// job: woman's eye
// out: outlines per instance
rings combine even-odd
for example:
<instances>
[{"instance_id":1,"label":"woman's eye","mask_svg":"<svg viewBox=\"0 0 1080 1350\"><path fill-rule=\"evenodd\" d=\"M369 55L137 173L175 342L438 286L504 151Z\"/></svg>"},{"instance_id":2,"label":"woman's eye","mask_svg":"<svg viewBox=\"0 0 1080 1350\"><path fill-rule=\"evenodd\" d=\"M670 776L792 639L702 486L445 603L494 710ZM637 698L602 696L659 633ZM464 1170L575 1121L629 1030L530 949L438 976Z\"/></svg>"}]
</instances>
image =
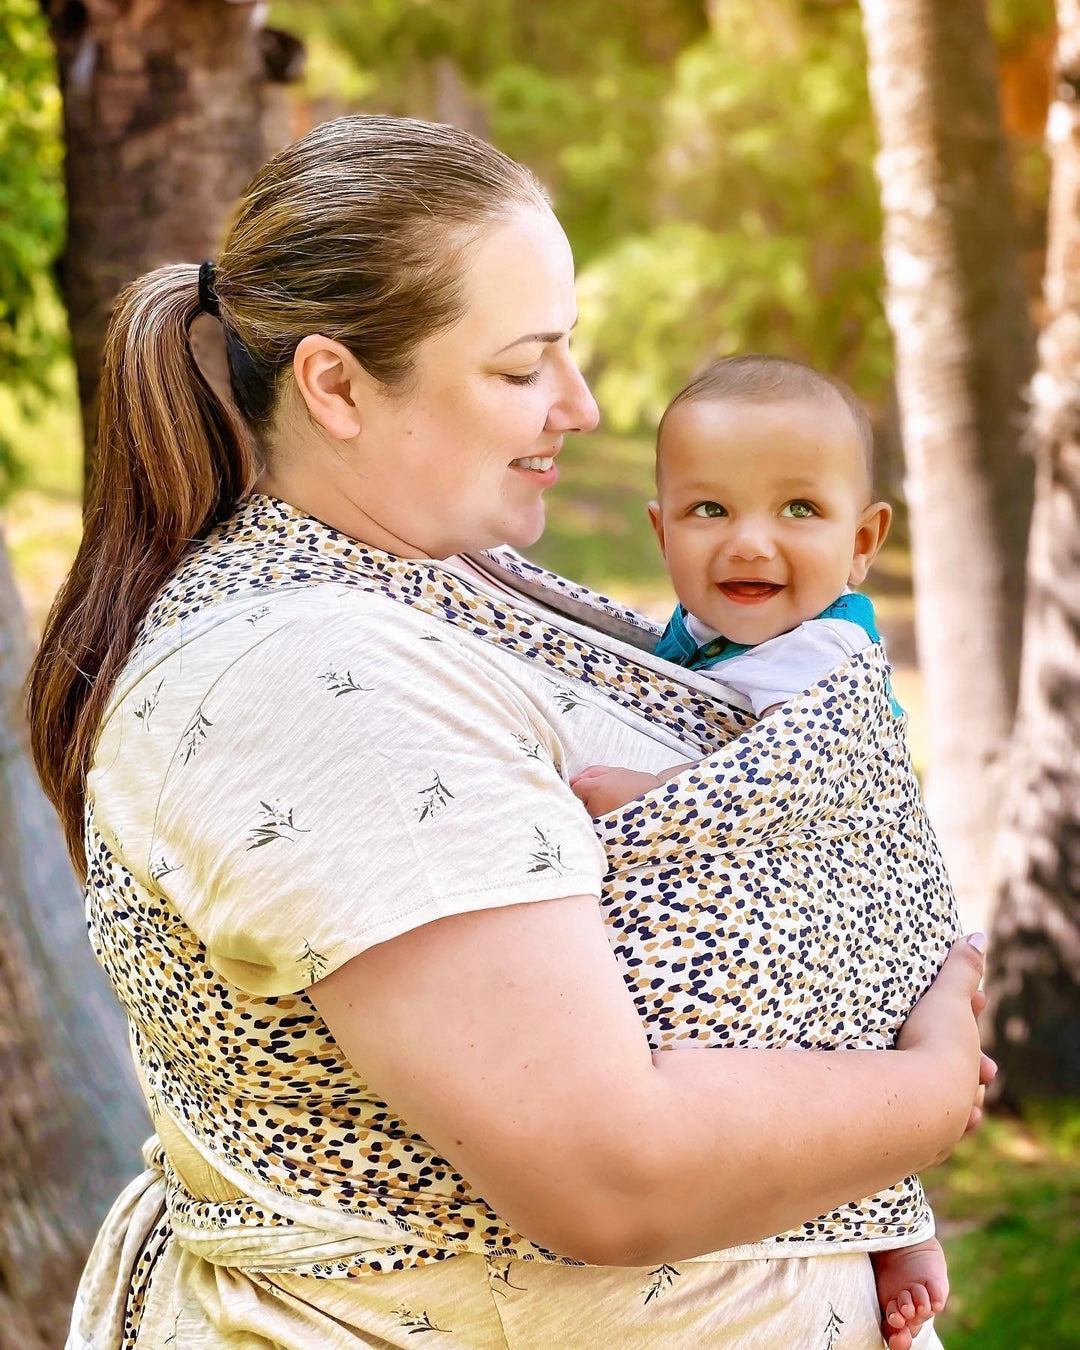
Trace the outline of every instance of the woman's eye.
<instances>
[{"instance_id":1,"label":"woman's eye","mask_svg":"<svg viewBox=\"0 0 1080 1350\"><path fill-rule=\"evenodd\" d=\"M727 515L726 509L721 504L711 501L707 501L696 504L691 510L691 514L700 518L713 518L722 517Z\"/></svg>"},{"instance_id":2,"label":"woman's eye","mask_svg":"<svg viewBox=\"0 0 1080 1350\"><path fill-rule=\"evenodd\" d=\"M524 375L507 374L503 374L502 378L506 381L514 385L521 386L526 386L534 384L539 377L539 369Z\"/></svg>"},{"instance_id":3,"label":"woman's eye","mask_svg":"<svg viewBox=\"0 0 1080 1350\"><path fill-rule=\"evenodd\" d=\"M781 512L782 516L799 519L809 518L818 514L812 503L802 500L797 500L788 503Z\"/></svg>"}]
</instances>

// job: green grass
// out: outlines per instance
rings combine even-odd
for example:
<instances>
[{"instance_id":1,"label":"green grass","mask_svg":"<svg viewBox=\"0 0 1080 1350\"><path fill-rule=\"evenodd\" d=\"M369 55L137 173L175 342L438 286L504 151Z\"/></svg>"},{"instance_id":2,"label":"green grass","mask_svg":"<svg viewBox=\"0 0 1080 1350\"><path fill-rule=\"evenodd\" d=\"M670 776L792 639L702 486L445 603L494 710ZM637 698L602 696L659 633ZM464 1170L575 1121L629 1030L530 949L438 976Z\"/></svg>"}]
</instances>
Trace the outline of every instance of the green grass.
<instances>
[{"instance_id":1,"label":"green grass","mask_svg":"<svg viewBox=\"0 0 1080 1350\"><path fill-rule=\"evenodd\" d=\"M949 1307L938 1325L947 1350L1060 1350L1080 1346L1080 1103L1073 1103L1024 1122L991 1116L974 1138L966 1140L946 1166L925 1178L948 1258L952 1291Z\"/></svg>"}]
</instances>

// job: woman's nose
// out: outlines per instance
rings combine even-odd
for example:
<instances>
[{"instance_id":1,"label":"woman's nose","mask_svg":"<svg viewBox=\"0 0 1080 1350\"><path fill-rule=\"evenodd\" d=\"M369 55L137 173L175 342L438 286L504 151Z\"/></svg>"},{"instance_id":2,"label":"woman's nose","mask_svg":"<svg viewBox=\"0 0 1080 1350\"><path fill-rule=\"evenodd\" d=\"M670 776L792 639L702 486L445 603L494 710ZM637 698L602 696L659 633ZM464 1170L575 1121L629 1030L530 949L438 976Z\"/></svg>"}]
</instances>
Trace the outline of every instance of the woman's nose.
<instances>
[{"instance_id":1,"label":"woman's nose","mask_svg":"<svg viewBox=\"0 0 1080 1350\"><path fill-rule=\"evenodd\" d=\"M598 406L579 368L571 360L565 373L564 384L560 396L549 412L546 429L557 433L586 432L594 430L599 420Z\"/></svg>"}]
</instances>

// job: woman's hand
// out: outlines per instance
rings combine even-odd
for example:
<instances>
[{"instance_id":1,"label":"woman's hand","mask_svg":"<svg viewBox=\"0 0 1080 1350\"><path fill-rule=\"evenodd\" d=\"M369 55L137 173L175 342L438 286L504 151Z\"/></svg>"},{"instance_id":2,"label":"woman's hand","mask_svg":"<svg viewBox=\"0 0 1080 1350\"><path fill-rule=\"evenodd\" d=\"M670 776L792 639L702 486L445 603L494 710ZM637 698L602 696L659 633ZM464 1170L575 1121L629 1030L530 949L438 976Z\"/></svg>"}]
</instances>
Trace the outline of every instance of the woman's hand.
<instances>
[{"instance_id":1,"label":"woman's hand","mask_svg":"<svg viewBox=\"0 0 1080 1350\"><path fill-rule=\"evenodd\" d=\"M944 1090L954 1099L947 1115L956 1122L955 1137L946 1146L938 1161L944 1161L963 1134L979 1126L986 1086L996 1074L996 1064L981 1051L977 1019L986 1004L986 996L978 987L984 968L985 936L974 934L955 943L937 977L912 1010L898 1037L896 1049L925 1056L929 1071L940 1079Z\"/></svg>"}]
</instances>

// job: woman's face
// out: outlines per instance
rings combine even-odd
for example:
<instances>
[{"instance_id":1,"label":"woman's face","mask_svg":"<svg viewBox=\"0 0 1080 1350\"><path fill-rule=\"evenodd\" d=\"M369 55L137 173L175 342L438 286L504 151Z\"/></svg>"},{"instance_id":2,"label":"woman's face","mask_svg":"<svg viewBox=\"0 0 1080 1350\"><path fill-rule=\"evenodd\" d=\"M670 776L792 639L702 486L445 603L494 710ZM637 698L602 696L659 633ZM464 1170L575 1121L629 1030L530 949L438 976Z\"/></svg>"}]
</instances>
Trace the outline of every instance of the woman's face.
<instances>
[{"instance_id":1,"label":"woman's face","mask_svg":"<svg viewBox=\"0 0 1080 1350\"><path fill-rule=\"evenodd\" d=\"M508 543L521 548L537 541L544 527L544 491L558 480L557 458L566 433L592 430L598 410L568 347L576 312L572 254L564 233L552 213L524 207L484 232L467 250L463 280L464 316L451 328L423 342L415 353L412 376L402 392L370 392L359 404L358 429L344 460L345 480L338 485L372 525L349 531L392 552L436 557Z\"/></svg>"}]
</instances>

